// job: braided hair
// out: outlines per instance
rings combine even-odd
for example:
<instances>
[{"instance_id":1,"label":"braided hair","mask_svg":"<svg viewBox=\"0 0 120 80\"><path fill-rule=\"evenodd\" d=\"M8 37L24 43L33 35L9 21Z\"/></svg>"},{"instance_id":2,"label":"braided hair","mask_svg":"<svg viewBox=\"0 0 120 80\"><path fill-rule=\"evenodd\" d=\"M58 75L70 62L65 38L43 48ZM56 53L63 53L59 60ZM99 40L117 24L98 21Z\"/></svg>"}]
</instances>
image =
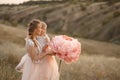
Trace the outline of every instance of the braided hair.
<instances>
[{"instance_id":1,"label":"braided hair","mask_svg":"<svg viewBox=\"0 0 120 80\"><path fill-rule=\"evenodd\" d=\"M33 19L28 25L28 35L30 39L32 39L35 45L36 48L38 45L36 41L36 40L33 39L33 35L34 31L37 27L38 24L41 24L43 28L44 27L47 27L47 24L45 22L41 21L38 19Z\"/></svg>"}]
</instances>

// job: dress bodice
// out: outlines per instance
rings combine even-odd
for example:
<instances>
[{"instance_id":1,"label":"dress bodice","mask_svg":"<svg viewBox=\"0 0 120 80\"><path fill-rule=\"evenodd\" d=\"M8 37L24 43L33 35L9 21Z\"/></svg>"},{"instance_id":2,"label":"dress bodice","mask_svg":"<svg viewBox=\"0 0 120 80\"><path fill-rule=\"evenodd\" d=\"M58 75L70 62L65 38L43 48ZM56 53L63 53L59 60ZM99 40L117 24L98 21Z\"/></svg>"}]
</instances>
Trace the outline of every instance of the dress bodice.
<instances>
[{"instance_id":1,"label":"dress bodice","mask_svg":"<svg viewBox=\"0 0 120 80\"><path fill-rule=\"evenodd\" d=\"M46 41L47 36L37 36L37 41L38 41L40 45L38 46L41 46L42 50L43 48L47 43L47 39Z\"/></svg>"},{"instance_id":2,"label":"dress bodice","mask_svg":"<svg viewBox=\"0 0 120 80\"><path fill-rule=\"evenodd\" d=\"M35 47L35 51L34 54L38 54L38 53L41 53L42 54L42 49L43 49L43 47L48 43L49 40L48 40L50 38L47 36L47 34L43 36L38 36L36 38L39 44L37 47ZM34 43L32 39L29 38L25 38L26 41L26 49L29 49L29 48L31 45L34 45ZM29 53L27 52L27 53ZM28 51L28 50L27 50Z\"/></svg>"},{"instance_id":3,"label":"dress bodice","mask_svg":"<svg viewBox=\"0 0 120 80\"><path fill-rule=\"evenodd\" d=\"M42 50L44 46L48 43L49 39L48 35L47 34L43 36L37 36L36 38L39 44L39 46L37 46L41 49L39 50ZM26 37L25 39L26 41L26 47L29 47L29 45L34 45L34 41L33 43L32 39ZM47 39L48 39L48 40L47 41Z\"/></svg>"}]
</instances>

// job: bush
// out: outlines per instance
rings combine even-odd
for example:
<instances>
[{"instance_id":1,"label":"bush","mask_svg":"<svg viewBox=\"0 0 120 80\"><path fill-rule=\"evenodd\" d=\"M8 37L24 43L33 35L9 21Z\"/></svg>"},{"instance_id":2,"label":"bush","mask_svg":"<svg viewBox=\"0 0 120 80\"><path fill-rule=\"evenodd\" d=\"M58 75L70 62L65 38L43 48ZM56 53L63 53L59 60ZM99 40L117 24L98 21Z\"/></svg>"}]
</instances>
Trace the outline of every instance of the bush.
<instances>
[{"instance_id":1,"label":"bush","mask_svg":"<svg viewBox=\"0 0 120 80\"><path fill-rule=\"evenodd\" d=\"M17 27L18 24L17 21L11 21L12 26Z\"/></svg>"},{"instance_id":2,"label":"bush","mask_svg":"<svg viewBox=\"0 0 120 80\"><path fill-rule=\"evenodd\" d=\"M8 21L10 20L10 16L12 16L8 13L3 13L5 14L1 15L1 18Z\"/></svg>"},{"instance_id":3,"label":"bush","mask_svg":"<svg viewBox=\"0 0 120 80\"><path fill-rule=\"evenodd\" d=\"M120 16L120 11L115 11L113 14L114 19L115 18Z\"/></svg>"},{"instance_id":4,"label":"bush","mask_svg":"<svg viewBox=\"0 0 120 80\"><path fill-rule=\"evenodd\" d=\"M86 5L82 4L80 4L81 10L84 11L86 10Z\"/></svg>"},{"instance_id":5,"label":"bush","mask_svg":"<svg viewBox=\"0 0 120 80\"><path fill-rule=\"evenodd\" d=\"M108 6L109 5L112 5L117 2L119 2L119 0L104 0L107 1Z\"/></svg>"},{"instance_id":6,"label":"bush","mask_svg":"<svg viewBox=\"0 0 120 80\"><path fill-rule=\"evenodd\" d=\"M107 18L102 21L102 25L105 25L110 22L111 18L110 16L109 18Z\"/></svg>"}]
</instances>

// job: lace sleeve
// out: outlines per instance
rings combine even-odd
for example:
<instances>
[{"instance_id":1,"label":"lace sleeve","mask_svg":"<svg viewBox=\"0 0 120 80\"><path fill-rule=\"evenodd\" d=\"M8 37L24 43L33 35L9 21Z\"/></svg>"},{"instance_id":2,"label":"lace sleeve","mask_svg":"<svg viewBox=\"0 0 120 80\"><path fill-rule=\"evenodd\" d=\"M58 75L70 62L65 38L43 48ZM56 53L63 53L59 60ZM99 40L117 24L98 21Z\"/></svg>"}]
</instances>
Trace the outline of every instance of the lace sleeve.
<instances>
[{"instance_id":1,"label":"lace sleeve","mask_svg":"<svg viewBox=\"0 0 120 80\"><path fill-rule=\"evenodd\" d=\"M28 48L30 46L34 46L34 42L32 40L28 39L26 39L26 47Z\"/></svg>"},{"instance_id":2,"label":"lace sleeve","mask_svg":"<svg viewBox=\"0 0 120 80\"><path fill-rule=\"evenodd\" d=\"M26 41L26 49L29 56L31 57L32 61L35 60L39 60L37 58L37 54L35 49L34 42L32 40L28 39Z\"/></svg>"}]
</instances>

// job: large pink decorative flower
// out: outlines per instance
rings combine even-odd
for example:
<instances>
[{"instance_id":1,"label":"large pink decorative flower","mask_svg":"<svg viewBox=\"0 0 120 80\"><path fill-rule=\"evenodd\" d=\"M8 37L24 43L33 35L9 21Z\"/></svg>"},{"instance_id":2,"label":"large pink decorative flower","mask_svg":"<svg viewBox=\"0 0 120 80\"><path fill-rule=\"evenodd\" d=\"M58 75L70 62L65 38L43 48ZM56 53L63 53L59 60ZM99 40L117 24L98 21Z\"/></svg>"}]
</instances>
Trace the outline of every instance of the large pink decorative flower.
<instances>
[{"instance_id":1,"label":"large pink decorative flower","mask_svg":"<svg viewBox=\"0 0 120 80\"><path fill-rule=\"evenodd\" d=\"M81 44L78 40L71 37L69 37L65 35L61 35L53 37L49 44L50 48L54 51L59 58L63 60L67 63L70 63L78 60L79 58L79 56L81 52Z\"/></svg>"}]
</instances>

